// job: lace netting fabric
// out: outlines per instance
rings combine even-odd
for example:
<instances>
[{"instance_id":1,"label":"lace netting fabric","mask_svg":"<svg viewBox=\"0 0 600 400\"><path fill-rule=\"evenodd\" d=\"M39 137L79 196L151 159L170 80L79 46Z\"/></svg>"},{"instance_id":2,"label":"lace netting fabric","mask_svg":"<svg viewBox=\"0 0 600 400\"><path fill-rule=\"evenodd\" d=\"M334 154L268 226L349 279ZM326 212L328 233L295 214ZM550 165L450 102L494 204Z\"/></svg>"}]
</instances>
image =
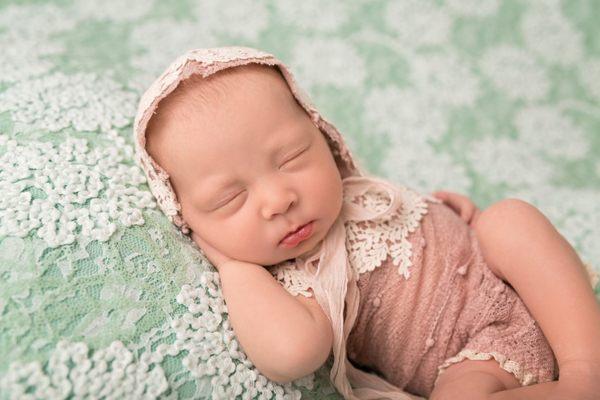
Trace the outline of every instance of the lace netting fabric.
<instances>
[{"instance_id":1,"label":"lace netting fabric","mask_svg":"<svg viewBox=\"0 0 600 400\"><path fill-rule=\"evenodd\" d=\"M255 368L242 351L230 325L217 274L190 239L170 223L185 228L165 176L144 156L139 167L139 136L131 141L131 121L138 95L109 73L78 72L76 68L65 74L59 71L58 59L72 60L87 53L67 54L64 44L73 39L76 44L92 20L97 27L111 26L117 20L135 24L134 33L143 38L154 35L134 23L148 9L146 3L123 7L88 7L74 1L72 9L53 4L3 5L0 17L2 44L9 49L0 79L0 241L0 274L3 289L0 298L0 350L5 362L1 363L0 390L1 399L98 398L290 399L336 397L330 378L343 389L339 357L310 375L284 386L270 381ZM396 268L405 277L412 273L402 232L387 232L388 243L362 238L372 226L362 222L348 224L349 247L362 257L351 258L354 268L375 271L384 251L395 254ZM320 116L284 66L280 64L293 92L327 138L344 177L361 174L337 129ZM192 53L196 61L207 60L206 72L251 61L279 62L257 49L222 49ZM186 54L178 59L148 95L156 96L191 69ZM306 295L311 282L294 267L275 275L293 293ZM128 59L131 65L146 66L157 62L144 56ZM154 40L143 52L156 56ZM146 82L131 79L133 84L146 88ZM362 267L358 262L364 255L369 262Z\"/></svg>"},{"instance_id":2,"label":"lace netting fabric","mask_svg":"<svg viewBox=\"0 0 600 400\"><path fill-rule=\"evenodd\" d=\"M120 229L104 243L78 241L74 244L51 248L41 240L25 241L17 237L2 241L3 254L11 254L11 260L2 259L3 277L13 283L9 294L10 302L0 304L3 311L0 329L2 352L10 361L0 377L0 398L17 399L102 398L112 399L133 398L165 399L198 398L224 399L241 398L291 399L310 398L333 392L324 368L286 385L273 382L260 373L241 349L229 322L227 309L220 287L219 275L203 257L193 242L156 211L147 211L144 226ZM67 338L63 337L66 330L74 332Z\"/></svg>"}]
</instances>

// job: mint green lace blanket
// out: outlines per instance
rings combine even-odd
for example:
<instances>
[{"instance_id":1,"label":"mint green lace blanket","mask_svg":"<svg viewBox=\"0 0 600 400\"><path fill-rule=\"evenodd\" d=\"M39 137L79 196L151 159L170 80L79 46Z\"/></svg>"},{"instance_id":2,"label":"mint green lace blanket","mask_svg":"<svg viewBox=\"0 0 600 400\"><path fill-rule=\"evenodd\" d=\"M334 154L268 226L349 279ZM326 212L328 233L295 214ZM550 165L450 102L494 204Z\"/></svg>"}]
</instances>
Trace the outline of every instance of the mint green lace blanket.
<instances>
[{"instance_id":1,"label":"mint green lace blanket","mask_svg":"<svg viewBox=\"0 0 600 400\"><path fill-rule=\"evenodd\" d=\"M141 170L133 163L132 123L139 96L175 57L192 48L243 44L270 52L288 64L324 116L336 125L366 169L424 193L445 189L469 195L483 209L502 198L515 197L528 201L544 212L590 265L600 267L600 24L600 3L590 0L562 1L485 0L392 1L243 0L224 7L216 0L200 1L14 1L0 0L0 399L39 399L70 398L341 399L327 379L332 360L313 374L283 386L263 377L242 351L230 325L216 270L202 257L189 238L180 235L157 208Z\"/></svg>"}]
</instances>

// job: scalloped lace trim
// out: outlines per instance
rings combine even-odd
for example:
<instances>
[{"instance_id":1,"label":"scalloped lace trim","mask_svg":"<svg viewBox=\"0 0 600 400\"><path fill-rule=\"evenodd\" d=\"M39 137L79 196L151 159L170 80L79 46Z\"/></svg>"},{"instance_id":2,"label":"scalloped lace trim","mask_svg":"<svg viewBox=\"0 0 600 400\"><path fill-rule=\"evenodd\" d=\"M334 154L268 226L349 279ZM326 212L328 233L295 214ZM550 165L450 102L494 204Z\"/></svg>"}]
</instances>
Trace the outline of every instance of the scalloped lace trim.
<instances>
[{"instance_id":1,"label":"scalloped lace trim","mask_svg":"<svg viewBox=\"0 0 600 400\"><path fill-rule=\"evenodd\" d=\"M346 233L346 246L350 263L358 275L363 273L372 271L381 265L390 254L394 265L398 267L398 273L408 279L410 274L412 247L407 238L409 234L417 229L423 216L427 211L426 200L439 204L440 200L427 195L421 195L406 187L398 185L402 207L394 214L367 221L359 221L351 220L345 221ZM312 276L306 272L298 269L294 261L289 260L268 269L275 278L279 282L294 296L301 294L307 297L312 297L312 293L308 291L312 286ZM362 195L353 197L345 197L344 201L358 204L367 209L381 212L388 208L390 204L389 196L382 192L369 191Z\"/></svg>"},{"instance_id":2,"label":"scalloped lace trim","mask_svg":"<svg viewBox=\"0 0 600 400\"><path fill-rule=\"evenodd\" d=\"M409 269L412 265L412 247L407 238L408 234L416 230L423 216L427 211L427 206L423 197L416 192L403 186L398 185L402 206L398 211L391 216L385 216L376 220L368 221L349 221L345 223L347 232L346 245L348 250L350 263L359 274L372 271L379 266L391 255L393 264L398 267L398 273L402 275L408 280L410 273ZM372 194L355 197L353 202L360 204L366 208L380 212L386 209L390 202L389 197L383 192L367 192Z\"/></svg>"},{"instance_id":3,"label":"scalloped lace trim","mask_svg":"<svg viewBox=\"0 0 600 400\"><path fill-rule=\"evenodd\" d=\"M294 296L301 294L307 297L313 297L312 293L308 290L312 287L312 278L306 273L296 267L296 263L292 261L287 261L283 263L269 268L268 269L277 281L283 285L288 291L288 292Z\"/></svg>"},{"instance_id":4,"label":"scalloped lace trim","mask_svg":"<svg viewBox=\"0 0 600 400\"><path fill-rule=\"evenodd\" d=\"M469 349L464 349L457 354L457 355L447 359L438 367L438 375L434 384L434 387L442 373L451 365L462 361L466 358L473 360L487 360L494 358L499 363L501 368L513 374L519 381L522 387L537 383L537 377L533 374L524 370L524 368L518 363L497 352L479 352Z\"/></svg>"}]
</instances>

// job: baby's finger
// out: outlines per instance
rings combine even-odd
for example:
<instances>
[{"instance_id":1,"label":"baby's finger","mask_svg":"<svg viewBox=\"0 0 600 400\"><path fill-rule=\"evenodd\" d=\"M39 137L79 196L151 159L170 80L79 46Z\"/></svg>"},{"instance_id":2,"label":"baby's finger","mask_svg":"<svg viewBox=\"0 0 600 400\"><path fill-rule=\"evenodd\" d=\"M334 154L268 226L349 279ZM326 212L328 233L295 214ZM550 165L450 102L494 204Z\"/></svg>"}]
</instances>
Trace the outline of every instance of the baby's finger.
<instances>
[{"instance_id":1,"label":"baby's finger","mask_svg":"<svg viewBox=\"0 0 600 400\"><path fill-rule=\"evenodd\" d=\"M449 197L449 193L445 191L436 191L432 193L432 197L433 196L441 200L447 200Z\"/></svg>"},{"instance_id":2,"label":"baby's finger","mask_svg":"<svg viewBox=\"0 0 600 400\"><path fill-rule=\"evenodd\" d=\"M461 217L465 222L469 223L469 222L473 216L475 211L475 209L474 205L470 204L464 204L461 210Z\"/></svg>"},{"instance_id":3,"label":"baby's finger","mask_svg":"<svg viewBox=\"0 0 600 400\"><path fill-rule=\"evenodd\" d=\"M474 213L471 219L470 220L469 225L472 226L475 224L479 217L481 213L481 210L477 208Z\"/></svg>"}]
</instances>

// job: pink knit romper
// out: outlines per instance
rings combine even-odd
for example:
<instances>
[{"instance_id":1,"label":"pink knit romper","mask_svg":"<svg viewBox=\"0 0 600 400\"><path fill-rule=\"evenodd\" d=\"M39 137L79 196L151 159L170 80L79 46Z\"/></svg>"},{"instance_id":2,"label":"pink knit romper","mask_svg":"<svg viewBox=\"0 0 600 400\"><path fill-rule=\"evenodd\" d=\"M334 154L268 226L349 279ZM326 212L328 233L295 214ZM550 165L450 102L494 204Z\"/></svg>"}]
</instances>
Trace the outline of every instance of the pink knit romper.
<instances>
[{"instance_id":1,"label":"pink knit romper","mask_svg":"<svg viewBox=\"0 0 600 400\"><path fill-rule=\"evenodd\" d=\"M382 265L369 272L360 274L358 285L360 296L358 316L347 342L348 357L355 367L378 375L407 392L426 397L432 392L439 371L466 358L477 359L496 359L501 367L514 374L522 386L554 380L558 377L558 365L550 346L540 328L512 287L494 275L484 260L474 232L454 211L444 204L430 203L419 227L407 237L412 246L412 261L411 274L408 280L399 274L389 255Z\"/></svg>"}]
</instances>

